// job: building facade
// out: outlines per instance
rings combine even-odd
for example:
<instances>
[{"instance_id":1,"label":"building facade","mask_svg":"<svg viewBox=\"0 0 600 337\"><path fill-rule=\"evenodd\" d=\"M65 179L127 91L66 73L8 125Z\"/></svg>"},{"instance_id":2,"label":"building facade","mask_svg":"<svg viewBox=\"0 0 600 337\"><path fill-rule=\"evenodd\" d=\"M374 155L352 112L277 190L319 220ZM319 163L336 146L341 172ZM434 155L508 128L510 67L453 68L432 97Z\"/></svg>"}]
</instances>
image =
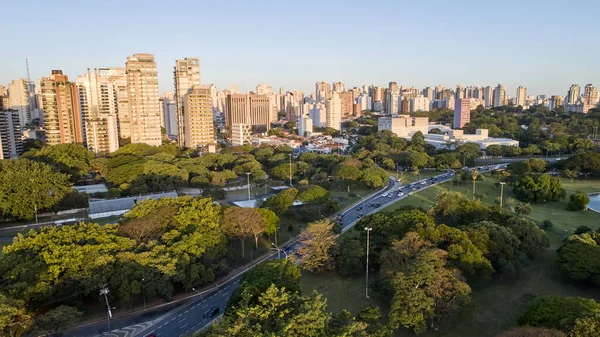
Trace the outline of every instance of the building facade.
<instances>
[{"instance_id":1,"label":"building facade","mask_svg":"<svg viewBox=\"0 0 600 337\"><path fill-rule=\"evenodd\" d=\"M177 109L177 105L171 92L167 92L162 99L162 106L163 122L167 135L171 138L176 138L178 134Z\"/></svg>"},{"instance_id":2,"label":"building facade","mask_svg":"<svg viewBox=\"0 0 600 337\"><path fill-rule=\"evenodd\" d=\"M387 130L391 131L399 137L405 137L403 138L411 137L415 133L419 131L423 133L424 135L428 134L428 117L411 117L408 115L401 115L397 117L380 117L378 120L378 130L381 131Z\"/></svg>"},{"instance_id":3,"label":"building facade","mask_svg":"<svg viewBox=\"0 0 600 337\"><path fill-rule=\"evenodd\" d=\"M10 108L17 111L19 115L19 122L21 126L25 126L31 119L30 101L30 97L28 81L25 79L17 79L10 82L8 86L8 95L10 102Z\"/></svg>"},{"instance_id":4,"label":"building facade","mask_svg":"<svg viewBox=\"0 0 600 337\"><path fill-rule=\"evenodd\" d=\"M258 95L253 93L251 94L228 94L226 102L226 108L225 119L228 130L232 130L233 124L245 124L250 125L253 133L264 133L269 131L272 114L272 106L269 96L265 95Z\"/></svg>"},{"instance_id":5,"label":"building facade","mask_svg":"<svg viewBox=\"0 0 600 337\"><path fill-rule=\"evenodd\" d=\"M470 112L471 104L470 99L466 98L461 99L456 99L455 102L453 128L457 129L462 128L468 123L470 122Z\"/></svg>"},{"instance_id":6,"label":"building facade","mask_svg":"<svg viewBox=\"0 0 600 337\"><path fill-rule=\"evenodd\" d=\"M209 86L195 85L191 89L186 95L184 101L184 120L186 127L184 142L185 147L192 148L197 148L204 149L210 144L215 144L215 136L213 119L211 91Z\"/></svg>"},{"instance_id":7,"label":"building facade","mask_svg":"<svg viewBox=\"0 0 600 337\"><path fill-rule=\"evenodd\" d=\"M497 107L504 106L508 104L506 92L506 88L501 84L497 84L499 85L494 89L493 94L494 92L493 101L493 107Z\"/></svg>"},{"instance_id":8,"label":"building facade","mask_svg":"<svg viewBox=\"0 0 600 337\"><path fill-rule=\"evenodd\" d=\"M44 118L44 124L47 144L51 145L77 143L82 144L84 139L78 91L76 84L69 81L68 76L64 75L61 70L53 70L50 76L41 80L41 100Z\"/></svg>"},{"instance_id":9,"label":"building facade","mask_svg":"<svg viewBox=\"0 0 600 337\"><path fill-rule=\"evenodd\" d=\"M154 146L160 146L162 143L161 128L161 121L157 71L156 63L153 55L139 53L127 58L126 65L127 85L129 102L131 143L143 143Z\"/></svg>"},{"instance_id":10,"label":"building facade","mask_svg":"<svg viewBox=\"0 0 600 337\"><path fill-rule=\"evenodd\" d=\"M342 112L342 105L340 97L337 92L333 92L330 99L327 100L326 105L326 126L332 128L336 130L341 130Z\"/></svg>"},{"instance_id":11,"label":"building facade","mask_svg":"<svg viewBox=\"0 0 600 337\"><path fill-rule=\"evenodd\" d=\"M178 144L183 147L185 137L186 127L183 114L185 110L184 105L185 96L191 89L195 85L200 85L200 62L199 58L186 58L182 60L176 60L176 64L174 68L174 97L177 109L177 128Z\"/></svg>"},{"instance_id":12,"label":"building facade","mask_svg":"<svg viewBox=\"0 0 600 337\"><path fill-rule=\"evenodd\" d=\"M570 86L570 87L566 97L565 104L570 104L568 105L576 104L580 96L580 86L576 84L574 84Z\"/></svg>"},{"instance_id":13,"label":"building facade","mask_svg":"<svg viewBox=\"0 0 600 337\"><path fill-rule=\"evenodd\" d=\"M20 129L19 119L20 117L18 110L4 110L0 112L0 159L11 159L16 158L22 154L23 150L23 144Z\"/></svg>"},{"instance_id":14,"label":"building facade","mask_svg":"<svg viewBox=\"0 0 600 337\"><path fill-rule=\"evenodd\" d=\"M519 86L517 89L515 105L525 107L527 104L527 88L523 87L524 86Z\"/></svg>"}]
</instances>

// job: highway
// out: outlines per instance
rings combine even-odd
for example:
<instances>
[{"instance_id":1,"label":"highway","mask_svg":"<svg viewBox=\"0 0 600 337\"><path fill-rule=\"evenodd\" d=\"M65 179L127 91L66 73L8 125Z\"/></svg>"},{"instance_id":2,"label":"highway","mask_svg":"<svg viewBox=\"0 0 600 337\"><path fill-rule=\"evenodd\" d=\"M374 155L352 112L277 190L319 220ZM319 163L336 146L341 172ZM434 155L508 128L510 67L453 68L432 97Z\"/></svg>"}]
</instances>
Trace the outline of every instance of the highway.
<instances>
[{"instance_id":1,"label":"highway","mask_svg":"<svg viewBox=\"0 0 600 337\"><path fill-rule=\"evenodd\" d=\"M108 332L101 333L104 336L130 337L155 335L162 337L180 337L190 335L199 331L209 325L222 314L229 298L238 286L244 271L220 285L216 290L207 295L188 302L145 324L137 324L133 326L127 326ZM438 175L417 181L407 185L403 185L394 179L390 178L386 187L367 198L362 200L338 215L342 226L342 232L348 231L364 216L377 212L398 201L431 186L451 180L454 176L454 172L446 172ZM506 168L506 164L479 166L479 172L487 172L495 168ZM281 248L289 255L294 254L297 248L298 243L294 242L289 245ZM205 317L206 313L213 308L219 308L219 313L211 317ZM277 251L267 256L264 260L277 258ZM286 257L281 251L281 258Z\"/></svg>"}]
</instances>

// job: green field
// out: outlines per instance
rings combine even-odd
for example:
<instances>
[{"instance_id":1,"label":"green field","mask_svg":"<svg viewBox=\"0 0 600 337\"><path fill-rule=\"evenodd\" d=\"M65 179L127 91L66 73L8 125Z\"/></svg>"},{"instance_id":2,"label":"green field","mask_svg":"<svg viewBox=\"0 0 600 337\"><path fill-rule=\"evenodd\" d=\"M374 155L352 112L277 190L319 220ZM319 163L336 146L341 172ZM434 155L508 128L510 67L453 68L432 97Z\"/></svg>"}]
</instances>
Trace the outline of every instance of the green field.
<instances>
[{"instance_id":1,"label":"green field","mask_svg":"<svg viewBox=\"0 0 600 337\"><path fill-rule=\"evenodd\" d=\"M516 282L499 280L487 281L469 280L472 287L473 311L464 313L455 319L442 322L438 326L439 330L427 332L421 336L464 337L476 336L492 337L515 324L516 319L531 300L532 295L539 296L553 295L590 297L600 301L600 288L570 281L554 265L555 252L564 235L572 233L577 226L585 225L597 230L600 226L600 214L584 211L573 212L565 210L567 199L561 201L533 205L533 211L527 218L537 222L550 219L554 224L554 228L548 232L553 246L544 251L533 261L528 269L520 274ZM364 278L349 279L333 274L317 275L305 273L301 279L302 289L305 293L314 289L319 291L327 297L329 310L336 313L345 308L356 315L362 306L368 304L380 304L383 312L387 311L388 300L378 297L376 293L371 292L371 300L366 299L364 295ZM428 209L434 204L437 193L445 190L456 191L472 198L472 184L468 182L459 186L446 183L429 188L389 206L385 210L390 211L405 205L412 205ZM500 189L493 184L497 181L486 174L485 180L477 183L477 192L482 202L492 205L495 199L500 196ZM588 193L600 191L600 181L585 180L572 182L563 179L562 182L568 196L578 189ZM412 332L402 329L393 334L397 337L415 336ZM509 187L505 185L504 194L505 207L507 198L513 196Z\"/></svg>"}]
</instances>

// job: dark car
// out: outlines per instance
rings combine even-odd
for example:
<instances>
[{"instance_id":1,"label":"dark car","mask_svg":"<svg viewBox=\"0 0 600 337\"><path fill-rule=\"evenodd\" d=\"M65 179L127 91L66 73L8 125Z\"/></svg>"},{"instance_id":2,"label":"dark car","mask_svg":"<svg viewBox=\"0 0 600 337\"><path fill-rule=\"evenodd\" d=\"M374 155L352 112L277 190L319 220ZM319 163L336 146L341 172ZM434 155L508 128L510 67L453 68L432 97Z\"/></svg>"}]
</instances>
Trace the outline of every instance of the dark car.
<instances>
[{"instance_id":1,"label":"dark car","mask_svg":"<svg viewBox=\"0 0 600 337\"><path fill-rule=\"evenodd\" d=\"M361 206L360 206L356 208L356 211L360 211L364 208Z\"/></svg>"},{"instance_id":2,"label":"dark car","mask_svg":"<svg viewBox=\"0 0 600 337\"><path fill-rule=\"evenodd\" d=\"M375 203L374 206L376 208L380 207L380 203L378 202L379 203Z\"/></svg>"},{"instance_id":3,"label":"dark car","mask_svg":"<svg viewBox=\"0 0 600 337\"><path fill-rule=\"evenodd\" d=\"M217 307L214 307L207 311L204 316L205 318L209 318L213 317L219 313L220 311L221 310Z\"/></svg>"}]
</instances>

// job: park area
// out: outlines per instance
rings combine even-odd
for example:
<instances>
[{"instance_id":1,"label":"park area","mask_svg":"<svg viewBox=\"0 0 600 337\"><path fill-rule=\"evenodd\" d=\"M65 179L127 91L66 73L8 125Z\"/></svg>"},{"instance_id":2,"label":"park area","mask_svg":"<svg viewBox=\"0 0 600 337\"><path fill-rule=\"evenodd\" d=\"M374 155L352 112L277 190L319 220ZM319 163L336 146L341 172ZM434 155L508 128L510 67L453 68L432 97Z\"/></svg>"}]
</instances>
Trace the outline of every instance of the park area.
<instances>
[{"instance_id":1,"label":"park area","mask_svg":"<svg viewBox=\"0 0 600 337\"><path fill-rule=\"evenodd\" d=\"M544 250L515 281L504 281L496 279L489 281L468 280L472 290L472 307L454 319L442 321L437 330L428 331L421 336L432 336L455 337L471 336L492 337L512 326L516 325L516 319L531 302L535 296L555 295L589 297L600 300L600 289L572 281L554 265L556 250L560 245L564 236L572 234L578 226L585 225L595 230L600 227L600 214L589 211L566 211L568 196L576 191L582 191L589 193L600 191L600 180L576 180L572 182L566 179L561 179L562 184L567 193L567 198L560 201L532 205L533 209L527 218L538 223L550 219L555 226L547 231L551 242L551 247ZM388 300L381 298L371 289L369 300L365 296L365 288L364 277L347 278L334 274L315 275L305 272L301 279L303 291L317 290L328 298L329 310L335 312L344 308L356 315L363 305L379 305L386 313ZM456 186L450 182L434 186L399 201L382 211L390 211L408 205L419 207L427 210L435 203L436 195L442 191L459 192L468 197L472 197L472 185L469 181ZM496 198L500 196L500 187L496 186L497 180L486 174L483 181L477 181L477 194L482 202L488 205L493 205ZM400 329L394 333L394 337L415 336L411 330ZM504 207L509 197L514 198L510 188L507 184L504 189Z\"/></svg>"}]
</instances>

